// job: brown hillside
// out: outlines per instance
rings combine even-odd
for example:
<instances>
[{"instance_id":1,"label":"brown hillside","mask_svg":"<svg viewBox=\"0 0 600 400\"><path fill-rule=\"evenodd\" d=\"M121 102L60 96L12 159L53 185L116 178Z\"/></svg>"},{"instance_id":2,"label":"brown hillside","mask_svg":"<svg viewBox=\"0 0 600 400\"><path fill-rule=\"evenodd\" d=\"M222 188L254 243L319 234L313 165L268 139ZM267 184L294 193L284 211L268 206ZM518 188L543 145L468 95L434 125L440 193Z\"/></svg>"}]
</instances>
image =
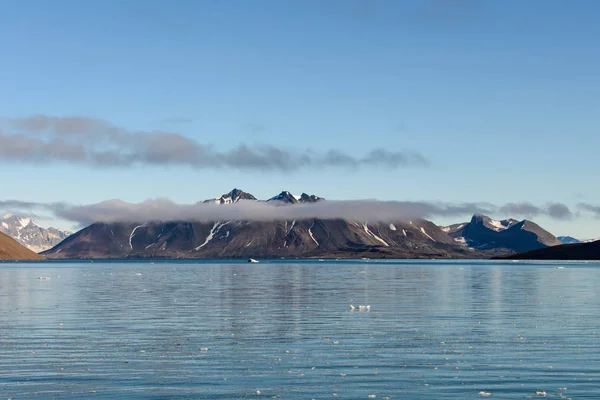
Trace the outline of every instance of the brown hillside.
<instances>
[{"instance_id":1,"label":"brown hillside","mask_svg":"<svg viewBox=\"0 0 600 400\"><path fill-rule=\"evenodd\" d=\"M44 259L44 257L33 252L20 244L12 238L6 234L0 233L0 260L39 260Z\"/></svg>"}]
</instances>

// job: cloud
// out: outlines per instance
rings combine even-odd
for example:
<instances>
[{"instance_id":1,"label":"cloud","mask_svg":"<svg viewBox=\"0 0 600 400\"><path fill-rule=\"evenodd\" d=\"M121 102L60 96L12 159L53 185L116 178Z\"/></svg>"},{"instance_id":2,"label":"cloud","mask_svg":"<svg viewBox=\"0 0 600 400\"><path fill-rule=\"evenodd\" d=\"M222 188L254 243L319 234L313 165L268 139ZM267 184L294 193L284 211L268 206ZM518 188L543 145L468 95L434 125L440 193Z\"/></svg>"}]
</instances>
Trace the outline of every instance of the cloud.
<instances>
[{"instance_id":1,"label":"cloud","mask_svg":"<svg viewBox=\"0 0 600 400\"><path fill-rule=\"evenodd\" d=\"M576 206L584 211L594 214L594 218L600 219L600 205L595 205L588 203L580 203Z\"/></svg>"},{"instance_id":2,"label":"cloud","mask_svg":"<svg viewBox=\"0 0 600 400\"><path fill-rule=\"evenodd\" d=\"M136 204L129 203L119 200L111 200L87 206L59 207L52 210L57 217L85 225L95 222L115 222L120 221L137 222L183 220L205 222L220 220L269 221L277 220L330 219L341 219L363 221L391 221L408 220L441 216L450 216L473 212L490 211L489 209L472 204L462 204L456 205L439 203L382 201L370 200L336 201L323 201L315 203L280 206L276 202L244 201L224 206L212 203L198 203L191 205L178 204L166 199L152 199Z\"/></svg>"},{"instance_id":3,"label":"cloud","mask_svg":"<svg viewBox=\"0 0 600 400\"><path fill-rule=\"evenodd\" d=\"M500 207L498 211L503 214L508 215L512 215L522 217L527 217L531 218L539 216L546 216L560 220L567 220L572 219L574 215L567 205L560 203L549 203L544 206L537 206L527 202L520 203L508 203Z\"/></svg>"},{"instance_id":4,"label":"cloud","mask_svg":"<svg viewBox=\"0 0 600 400\"><path fill-rule=\"evenodd\" d=\"M271 145L253 145L241 144L229 150L219 150L210 145L174 132L158 131L145 131L131 132L102 120L85 117L58 117L39 115L30 117L4 120L4 125L11 129L11 133L0 131L0 161L38 163L61 162L99 167L127 168L136 165L163 166L171 165L192 167L198 169L230 168L240 170L268 170L291 171L303 169L318 169L327 167L356 168L376 167L389 168L425 167L430 164L429 160L419 152L405 151L393 151L381 148L375 148L358 157L335 149L318 152L308 149L292 150Z\"/></svg>"},{"instance_id":5,"label":"cloud","mask_svg":"<svg viewBox=\"0 0 600 400\"><path fill-rule=\"evenodd\" d=\"M517 207L519 203L513 203L499 207L488 203L461 203L360 200L345 201L327 200L314 203L280 206L278 202L244 201L228 205L221 205L213 203L179 204L166 199L150 199L140 203L130 203L117 199L88 205L70 205L63 203L54 203L50 204L21 202L12 200L0 201L0 208L14 207L41 210L51 213L56 218L73 222L83 227L95 222L137 222L182 220L204 222L213 222L217 220L234 220L257 221L318 219L339 219L376 222L383 221L401 221L421 219L433 219L441 217L462 217L468 215L481 214L492 215L509 210L514 211L509 216L515 216L536 210L538 216L543 214L555 219L565 219L570 212L565 205L555 203L547 207L538 207L525 203L527 207Z\"/></svg>"}]
</instances>

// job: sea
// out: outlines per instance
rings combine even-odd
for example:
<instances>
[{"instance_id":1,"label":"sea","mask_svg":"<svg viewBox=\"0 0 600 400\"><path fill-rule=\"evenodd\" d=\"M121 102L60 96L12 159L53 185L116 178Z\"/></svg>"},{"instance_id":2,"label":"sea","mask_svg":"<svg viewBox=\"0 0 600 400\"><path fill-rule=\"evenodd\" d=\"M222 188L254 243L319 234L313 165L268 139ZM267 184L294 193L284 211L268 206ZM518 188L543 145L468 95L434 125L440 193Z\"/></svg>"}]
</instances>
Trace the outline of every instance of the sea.
<instances>
[{"instance_id":1,"label":"sea","mask_svg":"<svg viewBox=\"0 0 600 400\"><path fill-rule=\"evenodd\" d=\"M551 398L600 399L600 262L542 262L406 260L262 260L255 264L232 260L181 261L145 260L141 261L0 262L0 399L471 399L475 398L510 399Z\"/></svg>"}]
</instances>

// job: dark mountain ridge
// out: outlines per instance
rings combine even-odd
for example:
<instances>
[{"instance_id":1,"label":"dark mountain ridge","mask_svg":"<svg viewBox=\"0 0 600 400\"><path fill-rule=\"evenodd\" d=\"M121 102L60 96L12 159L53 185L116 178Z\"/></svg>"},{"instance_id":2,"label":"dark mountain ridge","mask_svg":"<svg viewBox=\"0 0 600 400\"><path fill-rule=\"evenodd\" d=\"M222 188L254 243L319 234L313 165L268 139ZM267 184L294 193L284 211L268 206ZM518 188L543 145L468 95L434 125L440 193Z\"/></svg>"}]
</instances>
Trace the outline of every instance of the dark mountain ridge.
<instances>
[{"instance_id":1,"label":"dark mountain ridge","mask_svg":"<svg viewBox=\"0 0 600 400\"><path fill-rule=\"evenodd\" d=\"M583 243L567 244L545 248L509 255L497 258L505 259L524 260L600 260L600 240L598 241Z\"/></svg>"}]
</instances>

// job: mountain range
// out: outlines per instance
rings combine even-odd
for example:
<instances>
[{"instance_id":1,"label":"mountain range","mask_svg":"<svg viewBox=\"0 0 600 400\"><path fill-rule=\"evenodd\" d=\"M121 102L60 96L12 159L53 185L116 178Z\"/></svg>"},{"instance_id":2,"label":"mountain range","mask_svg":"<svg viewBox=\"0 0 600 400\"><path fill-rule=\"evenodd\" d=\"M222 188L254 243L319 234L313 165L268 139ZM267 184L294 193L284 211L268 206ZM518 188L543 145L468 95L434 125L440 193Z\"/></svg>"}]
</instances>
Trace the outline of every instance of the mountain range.
<instances>
[{"instance_id":1,"label":"mountain range","mask_svg":"<svg viewBox=\"0 0 600 400\"><path fill-rule=\"evenodd\" d=\"M54 228L44 228L37 224L31 217L14 215L9 212L0 218L0 232L7 234L26 247L37 253L50 249L59 243L72 233Z\"/></svg>"},{"instance_id":2,"label":"mountain range","mask_svg":"<svg viewBox=\"0 0 600 400\"><path fill-rule=\"evenodd\" d=\"M193 258L266 257L270 258L319 257L354 258L364 257L385 258L486 258L561 244L557 238L531 221L519 221L511 219L497 221L484 216L474 216L471 221L442 228L427 220L401 221L389 221L382 223L336 219L307 219L295 221L237 221L233 220L213 221L209 223L188 221L95 223L73 234L43 254L49 258ZM285 191L265 201L281 206L328 201L317 196L304 193L298 196ZM224 206L242 201L261 201L251 194L237 188L221 196L203 201Z\"/></svg>"}]
</instances>

